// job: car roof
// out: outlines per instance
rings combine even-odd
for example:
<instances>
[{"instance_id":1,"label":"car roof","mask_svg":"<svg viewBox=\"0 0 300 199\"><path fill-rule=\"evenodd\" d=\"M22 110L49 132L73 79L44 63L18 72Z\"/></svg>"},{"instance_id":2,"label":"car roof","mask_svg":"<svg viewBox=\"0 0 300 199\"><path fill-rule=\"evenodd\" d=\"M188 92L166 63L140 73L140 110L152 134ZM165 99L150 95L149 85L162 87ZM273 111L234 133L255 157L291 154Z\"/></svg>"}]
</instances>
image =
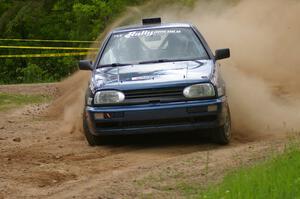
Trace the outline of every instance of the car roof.
<instances>
[{"instance_id":1,"label":"car roof","mask_svg":"<svg viewBox=\"0 0 300 199\"><path fill-rule=\"evenodd\" d=\"M119 27L113 30L112 33L118 33L131 31L144 30L163 28L188 28L193 26L191 24L183 23L157 23L159 24L143 25L135 25Z\"/></svg>"}]
</instances>

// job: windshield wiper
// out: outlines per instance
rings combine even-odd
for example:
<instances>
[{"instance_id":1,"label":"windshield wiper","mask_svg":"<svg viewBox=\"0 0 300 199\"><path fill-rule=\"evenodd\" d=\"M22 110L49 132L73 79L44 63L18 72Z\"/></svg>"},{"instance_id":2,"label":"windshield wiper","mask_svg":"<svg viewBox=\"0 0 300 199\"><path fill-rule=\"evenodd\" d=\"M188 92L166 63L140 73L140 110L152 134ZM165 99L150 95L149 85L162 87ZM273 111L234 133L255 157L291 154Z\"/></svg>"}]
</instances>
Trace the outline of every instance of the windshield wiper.
<instances>
[{"instance_id":1,"label":"windshield wiper","mask_svg":"<svg viewBox=\"0 0 300 199\"><path fill-rule=\"evenodd\" d=\"M113 67L126 66L131 65L133 64L125 63L113 63L109 64L101 65L97 66L97 68L109 67Z\"/></svg>"},{"instance_id":2,"label":"windshield wiper","mask_svg":"<svg viewBox=\"0 0 300 199\"><path fill-rule=\"evenodd\" d=\"M188 59L161 59L157 60L145 61L139 62L139 64L143 64L158 63L171 62L186 61L191 61Z\"/></svg>"},{"instance_id":3,"label":"windshield wiper","mask_svg":"<svg viewBox=\"0 0 300 199\"><path fill-rule=\"evenodd\" d=\"M145 64L158 63L173 62L186 61L199 60L197 59L157 59L159 60L154 60L138 62L138 64ZM113 63L109 64L101 65L97 66L97 68L108 67L117 67L122 66L135 65L132 63Z\"/></svg>"}]
</instances>

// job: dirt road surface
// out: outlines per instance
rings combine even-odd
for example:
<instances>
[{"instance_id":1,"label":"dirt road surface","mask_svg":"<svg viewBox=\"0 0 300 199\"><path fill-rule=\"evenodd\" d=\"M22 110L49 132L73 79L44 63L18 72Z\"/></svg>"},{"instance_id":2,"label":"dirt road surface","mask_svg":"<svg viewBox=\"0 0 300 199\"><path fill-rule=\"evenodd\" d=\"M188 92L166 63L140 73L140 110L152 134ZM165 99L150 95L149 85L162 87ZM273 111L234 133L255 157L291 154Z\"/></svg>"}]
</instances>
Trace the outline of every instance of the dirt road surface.
<instances>
[{"instance_id":1,"label":"dirt road surface","mask_svg":"<svg viewBox=\"0 0 300 199\"><path fill-rule=\"evenodd\" d=\"M65 131L62 127L65 120L46 117L43 113L47 109L47 105L31 105L23 108L0 113L0 198L133 198L150 197L163 198L167 196L177 198L184 197L177 187L182 183L201 183L205 185L210 181L215 181L221 178L226 170L241 164L254 162L258 159L264 158L264 154L275 146L281 146L279 139L259 139L260 141L235 138L232 144L226 147L210 144L208 140L192 134L178 134L124 137L118 137L105 145L93 148L88 146L82 134L74 131ZM45 85L49 90L56 90L56 85ZM15 86L5 87L11 92L15 92ZM38 90L41 85L31 86L32 90ZM22 89L20 85L17 89Z\"/></svg>"},{"instance_id":2,"label":"dirt road surface","mask_svg":"<svg viewBox=\"0 0 300 199\"><path fill-rule=\"evenodd\" d=\"M291 132L300 128L299 73L300 69L299 20L300 2L281 0L244 0L230 5L221 1L209 3L199 0L193 10L167 7L157 11L157 16L162 16L169 21L183 20L193 22L198 26L214 49L222 47L230 47L233 55L231 61L222 68L227 85L235 132L234 141L228 146L219 146L211 144L206 140L190 133L162 135L123 137L116 138L106 145L92 148L88 146L82 134L80 116L82 109L82 98L89 74L75 74L72 79L61 84L49 84L25 86L0 86L0 92L27 93L33 94L46 93L57 97L50 107L46 105L35 105L0 113L0 199L5 198L184 198L183 194L180 190L180 185L198 183L205 185L220 180L226 171L242 164L252 164L283 148L286 142L285 132Z\"/></svg>"}]
</instances>

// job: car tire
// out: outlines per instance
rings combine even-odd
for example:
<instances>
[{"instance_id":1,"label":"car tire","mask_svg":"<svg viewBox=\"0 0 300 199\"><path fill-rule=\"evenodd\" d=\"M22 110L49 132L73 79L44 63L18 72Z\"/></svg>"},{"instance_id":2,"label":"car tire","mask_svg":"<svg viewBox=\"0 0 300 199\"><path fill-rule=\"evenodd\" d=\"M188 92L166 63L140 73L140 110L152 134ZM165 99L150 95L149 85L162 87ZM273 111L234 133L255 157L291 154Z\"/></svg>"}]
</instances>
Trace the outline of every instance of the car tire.
<instances>
[{"instance_id":1,"label":"car tire","mask_svg":"<svg viewBox=\"0 0 300 199\"><path fill-rule=\"evenodd\" d=\"M98 135L100 136L96 136L91 133L89 128L87 122L86 118L83 118L83 128L84 134L89 145L91 146L95 146L104 145L108 143L108 136L104 136Z\"/></svg>"},{"instance_id":2,"label":"car tire","mask_svg":"<svg viewBox=\"0 0 300 199\"><path fill-rule=\"evenodd\" d=\"M227 108L226 112L224 120L225 120L225 124L220 127L219 126L216 130L215 128L213 134L213 139L214 143L222 145L226 145L230 143L232 135L231 128L231 120L230 111L228 106L227 104L226 110Z\"/></svg>"},{"instance_id":3,"label":"car tire","mask_svg":"<svg viewBox=\"0 0 300 199\"><path fill-rule=\"evenodd\" d=\"M89 145L91 146L95 146L99 145L99 139L100 139L99 137L94 135L91 133L86 120L87 119L83 118L83 128L84 134Z\"/></svg>"}]
</instances>

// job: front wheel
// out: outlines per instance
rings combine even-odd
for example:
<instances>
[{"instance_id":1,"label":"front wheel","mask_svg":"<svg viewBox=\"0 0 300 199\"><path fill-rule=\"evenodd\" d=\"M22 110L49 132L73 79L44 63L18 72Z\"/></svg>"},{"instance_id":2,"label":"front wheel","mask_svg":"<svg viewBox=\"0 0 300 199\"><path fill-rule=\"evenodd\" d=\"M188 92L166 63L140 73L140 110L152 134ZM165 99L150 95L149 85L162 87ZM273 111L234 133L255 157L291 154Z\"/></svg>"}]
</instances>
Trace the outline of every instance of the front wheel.
<instances>
[{"instance_id":1,"label":"front wheel","mask_svg":"<svg viewBox=\"0 0 300 199\"><path fill-rule=\"evenodd\" d=\"M227 105L226 109L227 109L224 115L224 121L225 119L224 125L215 129L214 128L213 135L213 141L218 144L225 145L229 144L232 136L231 127L231 120L229 107Z\"/></svg>"},{"instance_id":2,"label":"front wheel","mask_svg":"<svg viewBox=\"0 0 300 199\"><path fill-rule=\"evenodd\" d=\"M88 126L87 119L88 118L83 117L83 128L84 134L89 145L92 146L104 145L107 144L108 140L108 137L106 136L96 136L92 134Z\"/></svg>"},{"instance_id":3,"label":"front wheel","mask_svg":"<svg viewBox=\"0 0 300 199\"><path fill-rule=\"evenodd\" d=\"M84 134L89 145L92 146L97 146L99 143L99 138L91 133L89 128L87 122L86 118L83 118L83 128Z\"/></svg>"}]
</instances>

